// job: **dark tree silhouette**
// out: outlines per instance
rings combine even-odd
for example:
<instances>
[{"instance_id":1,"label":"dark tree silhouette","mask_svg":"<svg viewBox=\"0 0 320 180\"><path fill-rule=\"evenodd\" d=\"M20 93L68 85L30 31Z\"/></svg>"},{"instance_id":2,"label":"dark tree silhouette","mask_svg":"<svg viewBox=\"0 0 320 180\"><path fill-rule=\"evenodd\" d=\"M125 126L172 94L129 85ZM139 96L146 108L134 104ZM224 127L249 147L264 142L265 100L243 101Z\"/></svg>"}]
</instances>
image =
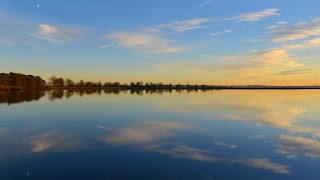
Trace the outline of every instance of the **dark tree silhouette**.
<instances>
[{"instance_id":1,"label":"dark tree silhouette","mask_svg":"<svg viewBox=\"0 0 320 180\"><path fill-rule=\"evenodd\" d=\"M46 82L38 76L28 75L26 75L18 73L12 73L12 72L8 74L2 73L0 75L0 85L5 86L12 87L10 88L17 89L29 88L32 89L39 88L43 88L46 86Z\"/></svg>"},{"instance_id":2,"label":"dark tree silhouette","mask_svg":"<svg viewBox=\"0 0 320 180\"><path fill-rule=\"evenodd\" d=\"M73 81L69 78L68 77L65 81L65 86L70 87L74 87L75 85L74 81Z\"/></svg>"}]
</instances>

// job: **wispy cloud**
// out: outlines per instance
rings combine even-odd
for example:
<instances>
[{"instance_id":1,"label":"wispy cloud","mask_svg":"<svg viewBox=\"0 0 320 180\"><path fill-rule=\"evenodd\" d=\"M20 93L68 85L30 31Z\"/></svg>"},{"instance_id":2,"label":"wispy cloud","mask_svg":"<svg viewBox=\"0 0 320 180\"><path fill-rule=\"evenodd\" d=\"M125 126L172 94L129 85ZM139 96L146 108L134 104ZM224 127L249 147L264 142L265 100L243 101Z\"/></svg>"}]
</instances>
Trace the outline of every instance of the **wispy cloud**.
<instances>
[{"instance_id":1,"label":"wispy cloud","mask_svg":"<svg viewBox=\"0 0 320 180\"><path fill-rule=\"evenodd\" d=\"M199 29L207 28L210 22L219 21L259 21L264 18L271 16L278 15L278 9L267 9L258 12L242 14L229 18L213 19L215 18L202 18L190 19L178 21L172 21L168 23L149 27L145 28L141 28L143 31L133 32L121 31L113 33L106 34L103 38L115 41L116 44L121 46L131 48L145 52L154 53L173 53L182 52L191 49L187 47L182 45L176 45L172 40L159 36L164 34L165 31L172 31L176 33L180 33L192 30ZM211 33L212 36L216 36L220 35L224 33L229 33L233 30L223 30L225 31ZM208 5L214 1L206 1L203 5Z\"/></svg>"},{"instance_id":2,"label":"wispy cloud","mask_svg":"<svg viewBox=\"0 0 320 180\"><path fill-rule=\"evenodd\" d=\"M1 25L0 34L0 44L10 46L18 44L29 44L35 41L33 39L39 39L50 43L61 44L69 41L76 40L86 35L89 29L89 28L67 25L56 25L56 26L48 24L38 24L36 17L30 19L25 16L0 9L0 27Z\"/></svg>"},{"instance_id":3,"label":"wispy cloud","mask_svg":"<svg viewBox=\"0 0 320 180\"><path fill-rule=\"evenodd\" d=\"M178 32L182 32L191 30L196 29L204 28L206 27L204 24L215 20L212 18L200 18L198 19L192 19L181 21L173 21L167 24L161 24L157 27L161 28L168 29Z\"/></svg>"},{"instance_id":4,"label":"wispy cloud","mask_svg":"<svg viewBox=\"0 0 320 180\"><path fill-rule=\"evenodd\" d=\"M111 33L104 36L105 39L114 41L117 45L121 46L138 50L149 53L173 53L182 52L187 50L190 49L184 46L176 45L175 45L172 40L155 35L156 34L147 33L139 32L141 33L127 32L117 32L115 33Z\"/></svg>"},{"instance_id":5,"label":"wispy cloud","mask_svg":"<svg viewBox=\"0 0 320 180\"><path fill-rule=\"evenodd\" d=\"M48 37L41 36L34 34L31 33L28 35L34 38L36 38L40 40L46 41L52 43L58 43L56 40Z\"/></svg>"},{"instance_id":6,"label":"wispy cloud","mask_svg":"<svg viewBox=\"0 0 320 180\"><path fill-rule=\"evenodd\" d=\"M218 36L223 34L226 33L230 33L233 31L231 30L225 30L217 32L216 32L209 34L213 36Z\"/></svg>"},{"instance_id":7,"label":"wispy cloud","mask_svg":"<svg viewBox=\"0 0 320 180\"><path fill-rule=\"evenodd\" d=\"M197 29L205 28L207 27L205 24L216 21L251 21L249 22L259 21L265 18L272 16L279 15L278 11L279 10L274 8L272 9L266 9L261 11L250 13L241 14L230 18L223 18L219 19L211 18L204 18L192 19L180 21L173 21L166 24L161 24L157 27L159 28L172 30L176 32L182 32ZM205 6L208 5L214 1L210 0L209 0L202 4ZM227 30L224 32L228 32L231 30ZM218 33L221 34L222 32Z\"/></svg>"},{"instance_id":8,"label":"wispy cloud","mask_svg":"<svg viewBox=\"0 0 320 180\"><path fill-rule=\"evenodd\" d=\"M162 71L166 70L168 71L172 70L177 71L177 69L200 73L207 73L226 76L233 76L254 77L270 74L272 72L277 68L296 68L304 65L295 61L295 56L284 49L268 49L266 50L258 51L254 51L244 54L235 55L222 58L223 60L227 60L229 61L215 62L175 62L177 63L172 62L167 64L157 64L157 68Z\"/></svg>"},{"instance_id":9,"label":"wispy cloud","mask_svg":"<svg viewBox=\"0 0 320 180\"><path fill-rule=\"evenodd\" d=\"M216 0L208 0L204 1L201 5L200 3L200 6L196 9L199 10L209 5L215 1Z\"/></svg>"},{"instance_id":10,"label":"wispy cloud","mask_svg":"<svg viewBox=\"0 0 320 180\"><path fill-rule=\"evenodd\" d=\"M78 39L84 36L86 33L85 29L80 27L64 25L62 26L54 26L46 24L40 24L35 32L28 34L31 36L42 40L47 41L51 43L55 43L57 44L69 41Z\"/></svg>"},{"instance_id":11,"label":"wispy cloud","mask_svg":"<svg viewBox=\"0 0 320 180\"><path fill-rule=\"evenodd\" d=\"M294 69L296 70L284 71L280 72L273 75L289 75L304 74L313 73L319 69Z\"/></svg>"},{"instance_id":12,"label":"wispy cloud","mask_svg":"<svg viewBox=\"0 0 320 180\"><path fill-rule=\"evenodd\" d=\"M95 49L99 50L101 49L105 49L115 46L113 45L104 45L102 46L101 46Z\"/></svg>"},{"instance_id":13,"label":"wispy cloud","mask_svg":"<svg viewBox=\"0 0 320 180\"><path fill-rule=\"evenodd\" d=\"M269 37L275 42L279 42L292 41L296 40L303 39L313 36L320 36L320 18L315 18L317 19L314 19L310 22L300 22L293 25L283 25L285 26L278 25L271 27L269 27L271 30Z\"/></svg>"},{"instance_id":14,"label":"wispy cloud","mask_svg":"<svg viewBox=\"0 0 320 180\"><path fill-rule=\"evenodd\" d=\"M280 21L281 22L277 22L277 24L282 25L288 24L288 22Z\"/></svg>"},{"instance_id":15,"label":"wispy cloud","mask_svg":"<svg viewBox=\"0 0 320 180\"><path fill-rule=\"evenodd\" d=\"M278 10L279 9L272 8L270 9L266 9L261 11L250 13L241 14L230 18L226 18L225 20L243 21L250 21L248 22L260 21L262 19L272 16L279 15Z\"/></svg>"}]
</instances>

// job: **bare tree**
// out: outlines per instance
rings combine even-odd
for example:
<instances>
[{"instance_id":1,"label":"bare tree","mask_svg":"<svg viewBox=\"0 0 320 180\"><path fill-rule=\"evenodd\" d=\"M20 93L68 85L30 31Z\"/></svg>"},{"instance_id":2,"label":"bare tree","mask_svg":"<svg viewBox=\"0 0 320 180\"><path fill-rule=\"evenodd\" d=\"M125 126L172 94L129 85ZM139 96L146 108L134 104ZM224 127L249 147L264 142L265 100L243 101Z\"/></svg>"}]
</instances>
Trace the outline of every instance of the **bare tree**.
<instances>
[{"instance_id":1,"label":"bare tree","mask_svg":"<svg viewBox=\"0 0 320 180\"><path fill-rule=\"evenodd\" d=\"M85 84L83 80L81 80L76 84L80 87L84 87L84 83Z\"/></svg>"},{"instance_id":2,"label":"bare tree","mask_svg":"<svg viewBox=\"0 0 320 180\"><path fill-rule=\"evenodd\" d=\"M59 87L63 87L64 85L64 79L62 78L58 78L57 81L57 86Z\"/></svg>"},{"instance_id":3,"label":"bare tree","mask_svg":"<svg viewBox=\"0 0 320 180\"><path fill-rule=\"evenodd\" d=\"M74 85L74 80L73 82L70 78L66 78L65 83L66 86L69 87L73 87Z\"/></svg>"},{"instance_id":4,"label":"bare tree","mask_svg":"<svg viewBox=\"0 0 320 180\"><path fill-rule=\"evenodd\" d=\"M57 84L57 80L56 76L53 76L49 78L49 85L53 86L57 86L56 82Z\"/></svg>"}]
</instances>

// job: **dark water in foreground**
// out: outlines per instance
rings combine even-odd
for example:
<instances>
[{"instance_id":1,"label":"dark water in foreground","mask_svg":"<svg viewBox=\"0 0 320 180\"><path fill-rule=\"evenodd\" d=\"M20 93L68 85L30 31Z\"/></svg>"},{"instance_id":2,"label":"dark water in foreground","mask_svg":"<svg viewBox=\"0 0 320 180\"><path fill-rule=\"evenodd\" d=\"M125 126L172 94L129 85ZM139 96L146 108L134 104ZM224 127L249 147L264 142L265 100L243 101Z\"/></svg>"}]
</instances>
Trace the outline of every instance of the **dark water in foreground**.
<instances>
[{"instance_id":1,"label":"dark water in foreground","mask_svg":"<svg viewBox=\"0 0 320 180\"><path fill-rule=\"evenodd\" d=\"M190 179L320 179L320 100L320 90L223 90L222 91L188 92L141 93L113 91L80 91L20 92L10 93L0 92L0 179Z\"/></svg>"}]
</instances>

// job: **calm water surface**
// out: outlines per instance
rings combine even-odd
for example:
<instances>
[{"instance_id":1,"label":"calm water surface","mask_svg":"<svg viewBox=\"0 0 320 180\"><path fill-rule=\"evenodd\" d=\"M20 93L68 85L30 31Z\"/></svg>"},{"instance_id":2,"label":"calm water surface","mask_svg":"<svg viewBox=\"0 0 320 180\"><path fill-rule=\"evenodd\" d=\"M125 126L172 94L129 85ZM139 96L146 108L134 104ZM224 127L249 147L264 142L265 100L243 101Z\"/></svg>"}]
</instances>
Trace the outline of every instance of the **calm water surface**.
<instances>
[{"instance_id":1,"label":"calm water surface","mask_svg":"<svg viewBox=\"0 0 320 180\"><path fill-rule=\"evenodd\" d=\"M320 90L223 90L222 91L190 92L167 92L159 93L106 91L68 91L0 93L0 179L190 179L320 179L320 100Z\"/></svg>"}]
</instances>

